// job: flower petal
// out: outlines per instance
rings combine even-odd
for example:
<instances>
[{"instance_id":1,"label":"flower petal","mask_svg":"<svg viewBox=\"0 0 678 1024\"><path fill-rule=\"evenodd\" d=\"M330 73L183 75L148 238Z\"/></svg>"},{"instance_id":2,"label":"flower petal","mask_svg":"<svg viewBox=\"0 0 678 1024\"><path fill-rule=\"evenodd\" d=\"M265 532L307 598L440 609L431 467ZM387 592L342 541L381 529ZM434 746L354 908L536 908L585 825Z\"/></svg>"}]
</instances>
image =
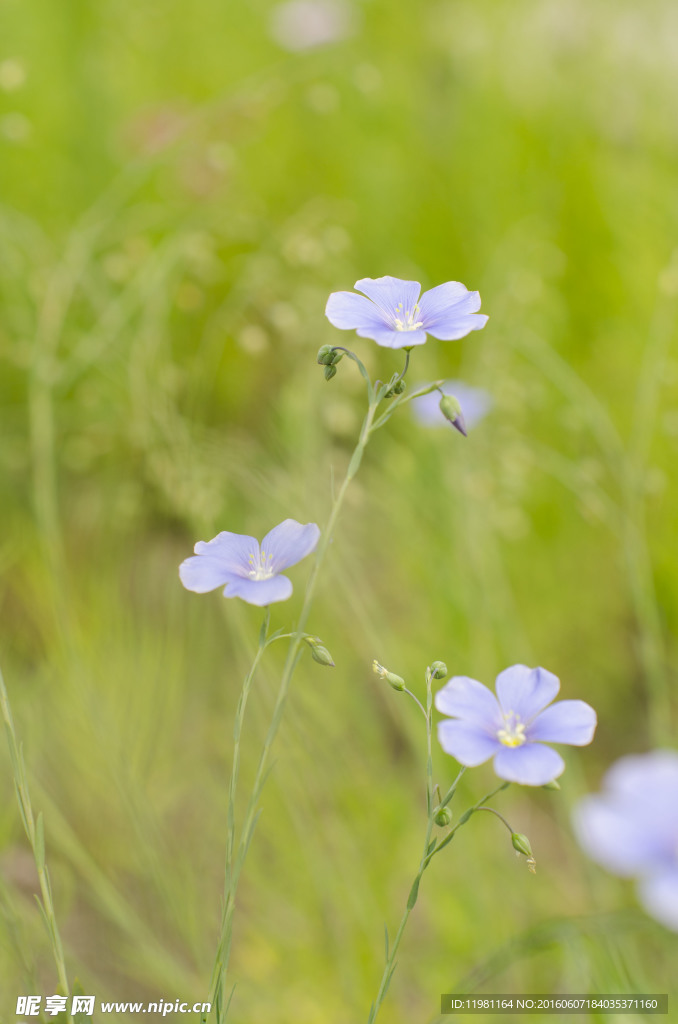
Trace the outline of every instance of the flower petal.
<instances>
[{"instance_id":1,"label":"flower petal","mask_svg":"<svg viewBox=\"0 0 678 1024\"><path fill-rule=\"evenodd\" d=\"M597 724L597 717L593 708L582 700L562 700L548 707L535 718L527 730L527 738L531 742L536 740L582 746L591 743Z\"/></svg>"},{"instance_id":2,"label":"flower petal","mask_svg":"<svg viewBox=\"0 0 678 1024\"><path fill-rule=\"evenodd\" d=\"M588 796L579 801L572 815L573 827L579 843L590 858L611 872L623 876L631 876L650 871L656 865L665 865L666 851L664 839L656 836L652 828L642 827L626 801L607 794Z\"/></svg>"},{"instance_id":3,"label":"flower petal","mask_svg":"<svg viewBox=\"0 0 678 1024\"><path fill-rule=\"evenodd\" d=\"M285 576L280 575L271 578L259 580L239 578L233 578L227 585L224 591L224 596L228 598L239 597L253 605L262 606L288 599L291 595L293 590L291 581Z\"/></svg>"},{"instance_id":4,"label":"flower petal","mask_svg":"<svg viewBox=\"0 0 678 1024\"><path fill-rule=\"evenodd\" d=\"M494 758L494 771L501 778L524 785L542 786L556 778L564 771L565 764L561 756L549 747L539 744L527 744L517 747L502 747Z\"/></svg>"},{"instance_id":5,"label":"flower petal","mask_svg":"<svg viewBox=\"0 0 678 1024\"><path fill-rule=\"evenodd\" d=\"M368 278L357 281L354 286L359 291L366 295L388 316L390 321L395 317L397 305L402 304L404 314L412 312L421 292L421 285L417 282L403 280L388 276L375 279Z\"/></svg>"},{"instance_id":6,"label":"flower petal","mask_svg":"<svg viewBox=\"0 0 678 1024\"><path fill-rule=\"evenodd\" d=\"M182 584L186 589L196 593L206 593L215 589L236 578L237 575L225 569L223 563L218 559L205 556L192 556L182 562L179 568L179 574Z\"/></svg>"},{"instance_id":7,"label":"flower petal","mask_svg":"<svg viewBox=\"0 0 678 1024\"><path fill-rule=\"evenodd\" d=\"M449 680L445 687L438 691L435 697L435 706L443 714L465 720L497 736L495 731L501 727L501 710L493 693L481 683L468 677L458 676Z\"/></svg>"},{"instance_id":8,"label":"flower petal","mask_svg":"<svg viewBox=\"0 0 678 1024\"><path fill-rule=\"evenodd\" d=\"M639 896L647 911L656 919L672 930L678 931L678 867L674 866L670 869L642 880L639 885Z\"/></svg>"},{"instance_id":9,"label":"flower petal","mask_svg":"<svg viewBox=\"0 0 678 1024\"><path fill-rule=\"evenodd\" d=\"M483 314L470 314L451 319L445 324L433 328L427 327L426 329L429 334L439 340L445 341L458 340L466 336L470 333L484 328L490 317Z\"/></svg>"},{"instance_id":10,"label":"flower petal","mask_svg":"<svg viewBox=\"0 0 678 1024\"><path fill-rule=\"evenodd\" d=\"M361 329L357 331L358 336L371 338L377 342L380 346L395 349L407 347L412 347L424 344L427 339L427 335L423 330L411 331L404 331L390 330L382 326L379 330Z\"/></svg>"},{"instance_id":11,"label":"flower petal","mask_svg":"<svg viewBox=\"0 0 678 1024\"><path fill-rule=\"evenodd\" d=\"M444 751L454 757L460 764L470 767L476 766L486 761L495 754L500 746L500 742L481 727L467 721L453 720L448 719L438 723L438 739Z\"/></svg>"},{"instance_id":12,"label":"flower petal","mask_svg":"<svg viewBox=\"0 0 678 1024\"><path fill-rule=\"evenodd\" d=\"M325 314L333 326L342 329L382 330L391 323L373 302L363 296L350 292L343 291L332 293L329 297L326 307Z\"/></svg>"},{"instance_id":13,"label":"flower petal","mask_svg":"<svg viewBox=\"0 0 678 1024\"><path fill-rule=\"evenodd\" d=\"M267 533L261 544L262 559L272 556L267 562L267 566L273 573L278 573L296 564L314 550L320 537L320 531L317 525L311 523L303 525L292 519L287 519Z\"/></svg>"},{"instance_id":14,"label":"flower petal","mask_svg":"<svg viewBox=\"0 0 678 1024\"><path fill-rule=\"evenodd\" d=\"M258 563L259 555L259 545L256 539L249 536L223 531L210 541L196 543L194 550L197 555L203 555L218 560L226 572L241 576L248 576L253 564Z\"/></svg>"},{"instance_id":15,"label":"flower petal","mask_svg":"<svg viewBox=\"0 0 678 1024\"><path fill-rule=\"evenodd\" d=\"M500 705L505 713L513 712L521 718L526 724L548 705L556 696L560 687L559 678L542 668L531 669L519 664L502 671L496 678L496 691Z\"/></svg>"},{"instance_id":16,"label":"flower petal","mask_svg":"<svg viewBox=\"0 0 678 1024\"><path fill-rule=\"evenodd\" d=\"M420 317L426 331L439 340L457 340L474 330L478 330L485 326L488 319L486 315L474 316L482 305L478 291L470 292L461 282L448 282L423 293L420 303Z\"/></svg>"},{"instance_id":17,"label":"flower petal","mask_svg":"<svg viewBox=\"0 0 678 1024\"><path fill-rule=\"evenodd\" d=\"M672 803L678 803L678 752L671 750L661 749L646 754L625 756L616 762L607 773L604 780L604 786L610 793L622 797L627 801L647 803L648 797L656 795L660 801L668 800Z\"/></svg>"}]
</instances>

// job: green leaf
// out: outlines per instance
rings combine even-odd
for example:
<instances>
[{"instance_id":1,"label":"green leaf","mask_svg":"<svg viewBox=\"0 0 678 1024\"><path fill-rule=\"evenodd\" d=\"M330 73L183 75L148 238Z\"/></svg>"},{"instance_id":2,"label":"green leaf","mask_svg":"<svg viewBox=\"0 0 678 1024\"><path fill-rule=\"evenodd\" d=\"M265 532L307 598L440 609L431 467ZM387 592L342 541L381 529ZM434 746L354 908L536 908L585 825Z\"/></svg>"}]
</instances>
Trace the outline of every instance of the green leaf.
<instances>
[{"instance_id":1,"label":"green leaf","mask_svg":"<svg viewBox=\"0 0 678 1024\"><path fill-rule=\"evenodd\" d=\"M407 903L407 907L410 911L415 905L417 900L419 888L420 880L421 876L417 876L411 888Z\"/></svg>"}]
</instances>

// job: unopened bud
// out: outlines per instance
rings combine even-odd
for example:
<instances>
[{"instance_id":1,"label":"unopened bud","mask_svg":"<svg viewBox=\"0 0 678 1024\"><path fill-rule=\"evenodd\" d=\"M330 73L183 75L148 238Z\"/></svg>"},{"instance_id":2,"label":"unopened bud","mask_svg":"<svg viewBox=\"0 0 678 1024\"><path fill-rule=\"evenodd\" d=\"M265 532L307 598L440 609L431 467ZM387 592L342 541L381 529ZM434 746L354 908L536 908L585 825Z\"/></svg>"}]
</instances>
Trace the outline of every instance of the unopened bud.
<instances>
[{"instance_id":1,"label":"unopened bud","mask_svg":"<svg viewBox=\"0 0 678 1024\"><path fill-rule=\"evenodd\" d=\"M322 643L319 637L307 636L304 638L310 649L312 658L320 664L329 667L334 667L335 664L330 653Z\"/></svg>"},{"instance_id":2,"label":"unopened bud","mask_svg":"<svg viewBox=\"0 0 678 1024\"><path fill-rule=\"evenodd\" d=\"M541 787L545 789L551 791L560 791L561 788L557 780L552 780Z\"/></svg>"},{"instance_id":3,"label":"unopened bud","mask_svg":"<svg viewBox=\"0 0 678 1024\"><path fill-rule=\"evenodd\" d=\"M440 827L445 827L449 825L452 819L452 815L450 811L447 807L439 807L434 816L435 823Z\"/></svg>"},{"instance_id":4,"label":"unopened bud","mask_svg":"<svg viewBox=\"0 0 678 1024\"><path fill-rule=\"evenodd\" d=\"M533 858L533 853L530 842L526 835L518 833L512 833L511 837L513 848L519 853L529 858Z\"/></svg>"},{"instance_id":5,"label":"unopened bud","mask_svg":"<svg viewBox=\"0 0 678 1024\"><path fill-rule=\"evenodd\" d=\"M403 691L405 688L405 682L401 677L389 671L375 660L372 667L374 672L378 677L387 681L392 688L398 691Z\"/></svg>"},{"instance_id":6,"label":"unopened bud","mask_svg":"<svg viewBox=\"0 0 678 1024\"><path fill-rule=\"evenodd\" d=\"M324 345L320 347L317 356L317 363L321 365L335 365L343 358L344 352L330 345Z\"/></svg>"},{"instance_id":7,"label":"unopened bud","mask_svg":"<svg viewBox=\"0 0 678 1024\"><path fill-rule=\"evenodd\" d=\"M325 365L324 370L324 375L326 380L329 381L336 375L337 371L336 367L333 365Z\"/></svg>"},{"instance_id":8,"label":"unopened bud","mask_svg":"<svg viewBox=\"0 0 678 1024\"><path fill-rule=\"evenodd\" d=\"M443 679L447 674L447 665L441 661L434 661L430 667L431 675L432 679Z\"/></svg>"},{"instance_id":9,"label":"unopened bud","mask_svg":"<svg viewBox=\"0 0 678 1024\"><path fill-rule=\"evenodd\" d=\"M440 410L443 415L463 436L467 436L466 425L460 403L453 395L443 395L440 401L439 406Z\"/></svg>"}]
</instances>

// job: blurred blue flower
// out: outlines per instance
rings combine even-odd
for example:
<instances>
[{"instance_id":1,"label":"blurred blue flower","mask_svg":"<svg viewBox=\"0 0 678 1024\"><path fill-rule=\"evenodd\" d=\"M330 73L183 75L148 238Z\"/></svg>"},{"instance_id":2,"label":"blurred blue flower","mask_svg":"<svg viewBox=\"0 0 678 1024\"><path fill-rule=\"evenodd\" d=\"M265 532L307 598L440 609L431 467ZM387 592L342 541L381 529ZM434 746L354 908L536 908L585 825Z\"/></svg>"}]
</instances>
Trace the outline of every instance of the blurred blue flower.
<instances>
[{"instance_id":1,"label":"blurred blue flower","mask_svg":"<svg viewBox=\"0 0 678 1024\"><path fill-rule=\"evenodd\" d=\"M315 549L320 535L319 527L314 524L303 525L292 519L287 519L270 531L262 541L261 548L256 538L224 531L208 542L198 542L195 546L195 555L185 560L179 567L180 578L185 588L197 593L207 593L225 584L224 597L239 597L253 605L263 606L289 598L293 590L291 581L280 573L300 561Z\"/></svg>"},{"instance_id":2,"label":"blurred blue flower","mask_svg":"<svg viewBox=\"0 0 678 1024\"><path fill-rule=\"evenodd\" d=\"M446 395L452 395L457 398L461 406L464 417L465 426L471 429L486 416L492 407L493 400L490 394L484 389L473 387L461 381L455 380L446 380L440 390ZM413 415L420 424L427 427L443 427L449 422L440 410L440 394L438 390L412 400L411 405ZM414 387L414 391L426 385L422 383Z\"/></svg>"},{"instance_id":3,"label":"blurred blue flower","mask_svg":"<svg viewBox=\"0 0 678 1024\"><path fill-rule=\"evenodd\" d=\"M329 296L325 314L333 325L341 329L357 331L358 336L372 339L382 346L396 349L425 344L427 333L440 340L456 340L484 327L489 317L476 313L481 304L479 293L470 291L460 282L447 282L426 292L420 297L421 287L419 283L386 276L376 279L360 279L354 287L364 295L349 292L335 292Z\"/></svg>"},{"instance_id":4,"label":"blurred blue flower","mask_svg":"<svg viewBox=\"0 0 678 1024\"><path fill-rule=\"evenodd\" d=\"M494 770L500 778L526 785L544 785L560 775L566 766L559 754L543 744L553 742L579 746L591 743L596 725L596 714L588 704L579 700L563 700L549 706L561 687L557 677L544 669L516 665L501 672L496 679L496 696L481 683L467 677L453 677L436 696L435 703L438 710L453 719L438 724L438 738L444 750L463 765L476 766L494 756Z\"/></svg>"},{"instance_id":5,"label":"blurred blue flower","mask_svg":"<svg viewBox=\"0 0 678 1024\"><path fill-rule=\"evenodd\" d=\"M612 872L621 876L637 878L640 900L650 914L671 929L678 931L678 752L667 750L659 750L643 755L627 756L616 762L605 776L603 793L589 796L580 801L573 814L573 823L579 842L590 857Z\"/></svg>"}]
</instances>

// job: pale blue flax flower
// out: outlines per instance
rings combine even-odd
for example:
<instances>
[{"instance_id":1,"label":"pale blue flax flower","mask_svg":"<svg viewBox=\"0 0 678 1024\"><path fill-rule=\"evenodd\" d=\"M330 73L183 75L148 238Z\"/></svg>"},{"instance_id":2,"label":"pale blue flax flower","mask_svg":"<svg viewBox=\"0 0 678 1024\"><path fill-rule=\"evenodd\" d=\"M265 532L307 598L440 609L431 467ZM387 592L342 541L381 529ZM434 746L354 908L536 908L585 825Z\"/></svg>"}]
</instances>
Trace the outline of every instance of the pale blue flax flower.
<instances>
[{"instance_id":1,"label":"pale blue flax flower","mask_svg":"<svg viewBox=\"0 0 678 1024\"><path fill-rule=\"evenodd\" d=\"M205 593L225 585L224 596L228 598L239 597L252 605L263 606L289 598L293 590L291 581L281 573L301 560L315 549L320 535L318 526L311 523L303 525L292 519L287 519L270 531L264 538L260 546L256 538L224 531L208 542L197 542L194 549L195 554L180 565L179 576L185 588L197 593Z\"/></svg>"},{"instance_id":2,"label":"pale blue flax flower","mask_svg":"<svg viewBox=\"0 0 678 1024\"><path fill-rule=\"evenodd\" d=\"M411 401L412 414L421 425L428 427L442 427L449 423L440 409L440 390L445 395L451 395L458 399L462 409L465 427L471 429L487 415L493 404L492 396L484 389L471 386L459 380L446 380L440 388ZM413 387L413 392L426 385L422 384Z\"/></svg>"},{"instance_id":3,"label":"pale blue flax flower","mask_svg":"<svg viewBox=\"0 0 678 1024\"><path fill-rule=\"evenodd\" d=\"M372 339L382 346L396 349L425 344L427 333L440 340L456 340L484 327L489 317L477 313L481 304L479 293L470 291L460 282L448 282L427 291L420 297L421 287L419 283L386 276L375 279L360 279L354 286L362 295L351 292L335 292L330 295L326 308L326 316L335 327L347 330L356 330L358 336Z\"/></svg>"},{"instance_id":4,"label":"pale blue flax flower","mask_svg":"<svg viewBox=\"0 0 678 1024\"><path fill-rule=\"evenodd\" d=\"M615 763L605 776L602 793L586 797L579 802L573 814L573 824L580 844L590 857L614 874L637 879L639 899L650 914L669 928L678 931L678 753L670 750L659 750L647 754L626 756Z\"/></svg>"},{"instance_id":5,"label":"pale blue flax flower","mask_svg":"<svg viewBox=\"0 0 678 1024\"><path fill-rule=\"evenodd\" d=\"M541 786L551 782L563 772L565 765L560 755L545 744L551 742L580 746L591 742L596 726L596 714L588 704L579 700L567 700L551 703L559 691L560 683L556 676L542 668L531 669L523 665L516 665L501 672L496 678L496 697L484 684L467 677L453 677L436 696L435 703L438 710L452 719L438 724L438 737L443 749L462 765L474 767L494 757L494 772L503 779L525 785Z\"/></svg>"}]
</instances>

